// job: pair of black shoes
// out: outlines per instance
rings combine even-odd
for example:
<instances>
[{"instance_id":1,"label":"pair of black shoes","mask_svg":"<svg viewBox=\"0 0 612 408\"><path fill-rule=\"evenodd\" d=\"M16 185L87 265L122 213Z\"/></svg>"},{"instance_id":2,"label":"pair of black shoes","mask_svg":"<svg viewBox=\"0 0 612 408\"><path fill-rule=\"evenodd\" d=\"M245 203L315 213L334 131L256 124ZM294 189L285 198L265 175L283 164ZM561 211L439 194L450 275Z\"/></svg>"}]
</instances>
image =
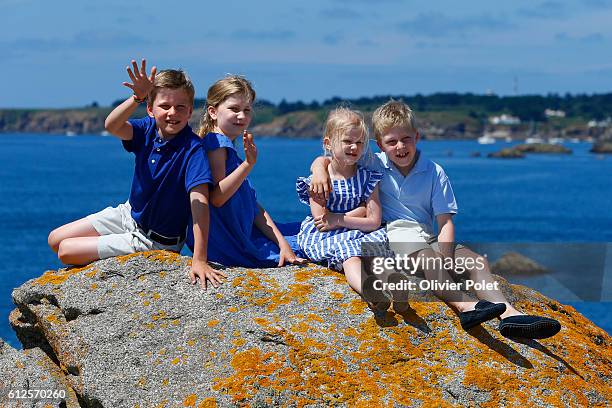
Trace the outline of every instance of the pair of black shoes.
<instances>
[{"instance_id":1,"label":"pair of black shoes","mask_svg":"<svg viewBox=\"0 0 612 408\"><path fill-rule=\"evenodd\" d=\"M553 336L559 332L561 328L560 323L556 320L551 318L529 315L517 315L501 319L498 329L504 337L517 338L542 339ZM462 312L459 314L460 322L464 330L468 330L484 322L499 316L505 312L506 308L505 304L501 303L492 303L481 299L475 306L474 311Z\"/></svg>"}]
</instances>

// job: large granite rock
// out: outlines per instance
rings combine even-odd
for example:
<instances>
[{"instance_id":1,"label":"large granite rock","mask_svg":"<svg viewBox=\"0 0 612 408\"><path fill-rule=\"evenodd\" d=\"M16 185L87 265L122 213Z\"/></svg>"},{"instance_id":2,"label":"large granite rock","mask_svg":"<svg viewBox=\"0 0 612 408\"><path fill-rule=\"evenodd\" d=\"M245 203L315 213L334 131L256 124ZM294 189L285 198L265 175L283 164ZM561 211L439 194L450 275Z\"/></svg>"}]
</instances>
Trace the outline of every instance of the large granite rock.
<instances>
[{"instance_id":1,"label":"large granite rock","mask_svg":"<svg viewBox=\"0 0 612 408\"><path fill-rule=\"evenodd\" d=\"M94 407L253 406L377 406L384 405L409 406L475 405L486 406L593 406L610 404L612 373L612 338L574 310L524 287L510 286L500 278L504 292L522 310L559 319L564 327L556 337L539 341L511 341L500 336L493 321L468 332L463 331L454 312L425 293L411 300L412 309L402 315L388 311L386 318L377 321L358 296L351 292L342 275L314 265L261 270L227 269L228 281L218 289L205 291L188 283L185 270L190 259L166 252L150 252L100 261L84 268L50 271L16 289L12 295L18 308L10 319L27 352L40 356L44 349L81 405ZM18 374L38 382L40 373L17 367Z\"/></svg>"}]
</instances>

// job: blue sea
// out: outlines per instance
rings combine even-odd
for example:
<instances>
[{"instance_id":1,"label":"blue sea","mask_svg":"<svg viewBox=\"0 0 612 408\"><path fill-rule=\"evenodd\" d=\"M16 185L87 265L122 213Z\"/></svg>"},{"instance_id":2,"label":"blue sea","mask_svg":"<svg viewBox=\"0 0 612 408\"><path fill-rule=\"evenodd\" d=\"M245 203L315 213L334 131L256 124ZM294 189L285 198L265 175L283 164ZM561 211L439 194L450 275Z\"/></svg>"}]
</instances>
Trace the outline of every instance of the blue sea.
<instances>
[{"instance_id":1,"label":"blue sea","mask_svg":"<svg viewBox=\"0 0 612 408\"><path fill-rule=\"evenodd\" d=\"M485 155L508 144L480 145L473 141L420 141L419 147L425 155L442 165L450 178L461 210L455 219L457 239L464 242L603 243L612 242L612 156L600 156L589 153L590 143L567 144L573 151L572 155L532 155L520 160L488 159ZM8 323L8 316L13 307L11 293L14 288L48 270L62 267L47 245L47 235L53 228L127 199L132 177L133 157L123 150L120 142L112 137L86 135L73 137L54 135L22 134L1 134L0 158L0 232L2 279L0 283L0 336L16 347L21 347ZM309 209L298 202L294 187L296 177L308 174L311 160L322 152L320 140L298 140L286 138L257 138L259 157L251 177L261 203L278 222L301 221ZM571 304L602 328L612 334L612 302L575 301ZM602 297L610 300L610 293L601 293ZM481 153L481 157L472 157L475 152Z\"/></svg>"}]
</instances>

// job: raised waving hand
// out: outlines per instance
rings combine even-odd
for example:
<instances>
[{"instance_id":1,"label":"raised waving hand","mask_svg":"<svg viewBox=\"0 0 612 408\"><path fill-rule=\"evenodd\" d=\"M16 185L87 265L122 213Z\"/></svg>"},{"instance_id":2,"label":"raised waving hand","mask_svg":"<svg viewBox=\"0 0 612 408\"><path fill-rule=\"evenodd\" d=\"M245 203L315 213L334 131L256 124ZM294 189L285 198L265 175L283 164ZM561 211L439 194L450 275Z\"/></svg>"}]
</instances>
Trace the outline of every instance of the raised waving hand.
<instances>
[{"instance_id":1,"label":"raised waving hand","mask_svg":"<svg viewBox=\"0 0 612 408\"><path fill-rule=\"evenodd\" d=\"M142 100L146 98L154 86L154 80L157 70L155 66L151 69L151 73L147 77L146 66L146 59L142 59L140 69L139 69L135 60L130 61L132 66L126 66L127 72L132 82L133 83L123 82L123 85L131 89L138 100Z\"/></svg>"}]
</instances>

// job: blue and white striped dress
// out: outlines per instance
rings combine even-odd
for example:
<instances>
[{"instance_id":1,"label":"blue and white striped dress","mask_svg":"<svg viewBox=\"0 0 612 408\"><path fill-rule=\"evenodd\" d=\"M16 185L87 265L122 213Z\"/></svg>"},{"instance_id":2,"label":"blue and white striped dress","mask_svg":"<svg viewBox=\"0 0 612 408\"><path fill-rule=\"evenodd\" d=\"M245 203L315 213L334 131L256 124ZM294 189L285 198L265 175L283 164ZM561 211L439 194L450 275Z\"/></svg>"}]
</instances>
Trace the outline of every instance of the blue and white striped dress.
<instances>
[{"instance_id":1,"label":"blue and white striped dress","mask_svg":"<svg viewBox=\"0 0 612 408\"><path fill-rule=\"evenodd\" d=\"M371 232L365 232L343 228L325 232L321 232L315 227L313 217L309 215L301 224L300 231L296 239L301 248L311 260L316 262L327 261L328 267L341 271L343 262L351 257L362 255L361 242L379 242L388 245L387 235L384 226ZM326 207L330 212L339 213L345 213L358 207L363 203L367 201L382 177L381 173L368 170L364 168L358 167L356 175L349 179L343 180L332 180L332 188ZM312 176L307 178L299 177L296 183L296 187L300 201L309 205L309 188Z\"/></svg>"}]
</instances>

